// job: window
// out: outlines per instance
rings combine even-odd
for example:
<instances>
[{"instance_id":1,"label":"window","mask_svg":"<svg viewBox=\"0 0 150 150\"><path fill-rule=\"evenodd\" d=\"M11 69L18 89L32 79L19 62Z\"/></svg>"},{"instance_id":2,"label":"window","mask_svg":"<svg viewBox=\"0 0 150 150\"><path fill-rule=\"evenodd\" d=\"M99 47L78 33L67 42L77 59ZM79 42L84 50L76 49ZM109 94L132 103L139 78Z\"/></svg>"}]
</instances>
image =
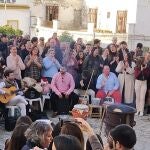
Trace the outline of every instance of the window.
<instances>
[{"instance_id":1,"label":"window","mask_svg":"<svg viewBox=\"0 0 150 150\"><path fill-rule=\"evenodd\" d=\"M6 3L4 2L9 3L13 3L17 1L15 0L0 0L0 3Z\"/></svg>"},{"instance_id":2,"label":"window","mask_svg":"<svg viewBox=\"0 0 150 150\"><path fill-rule=\"evenodd\" d=\"M96 27L97 21L97 9L94 9L90 8L89 11L88 16L88 20L90 23L94 23L94 27Z\"/></svg>"},{"instance_id":3,"label":"window","mask_svg":"<svg viewBox=\"0 0 150 150\"><path fill-rule=\"evenodd\" d=\"M7 25L8 25L13 28L16 29L18 29L18 20L7 20Z\"/></svg>"},{"instance_id":4,"label":"window","mask_svg":"<svg viewBox=\"0 0 150 150\"><path fill-rule=\"evenodd\" d=\"M111 18L110 17L110 12L107 12L107 19Z\"/></svg>"},{"instance_id":5,"label":"window","mask_svg":"<svg viewBox=\"0 0 150 150\"><path fill-rule=\"evenodd\" d=\"M56 6L46 6L46 20L48 21L52 21L56 19L57 21L58 17L58 8L60 7Z\"/></svg>"}]
</instances>

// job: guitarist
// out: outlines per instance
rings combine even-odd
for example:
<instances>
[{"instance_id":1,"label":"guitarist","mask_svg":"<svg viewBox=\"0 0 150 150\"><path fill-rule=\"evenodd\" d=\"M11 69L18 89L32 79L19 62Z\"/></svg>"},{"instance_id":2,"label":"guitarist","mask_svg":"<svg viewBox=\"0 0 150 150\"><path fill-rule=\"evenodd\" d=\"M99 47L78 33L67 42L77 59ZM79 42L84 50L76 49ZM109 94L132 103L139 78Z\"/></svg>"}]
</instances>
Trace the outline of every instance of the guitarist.
<instances>
[{"instance_id":1,"label":"guitarist","mask_svg":"<svg viewBox=\"0 0 150 150\"><path fill-rule=\"evenodd\" d=\"M9 94L5 92L2 88L9 88L13 86L13 87L15 86L17 90L18 88L18 86L15 80L13 71L8 69L8 71L7 69L4 73L5 80L0 82L0 94L7 94L5 95ZM18 106L20 108L21 112L21 116L25 116L26 114L26 106L28 103L23 96L20 95L16 95L16 96L11 99L10 99L8 103L5 104L8 106Z\"/></svg>"}]
</instances>

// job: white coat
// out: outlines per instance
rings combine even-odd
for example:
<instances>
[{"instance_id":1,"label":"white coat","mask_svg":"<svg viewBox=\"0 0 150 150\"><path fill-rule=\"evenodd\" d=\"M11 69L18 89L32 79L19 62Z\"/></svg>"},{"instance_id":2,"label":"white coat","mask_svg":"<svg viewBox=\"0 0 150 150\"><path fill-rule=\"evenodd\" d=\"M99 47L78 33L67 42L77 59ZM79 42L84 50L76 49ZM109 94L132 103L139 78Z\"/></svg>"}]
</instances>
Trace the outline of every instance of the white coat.
<instances>
[{"instance_id":1,"label":"white coat","mask_svg":"<svg viewBox=\"0 0 150 150\"><path fill-rule=\"evenodd\" d=\"M124 69L124 62L122 61L120 61L117 66L116 68L116 72L118 72L119 73L118 78L120 82L120 91L123 95L124 94L124 99L123 102L126 103L133 103L134 93L134 86L135 82L134 73L134 67L136 66L134 62L132 62L131 67L129 66L126 70L125 72ZM123 92L123 87L124 89L124 93Z\"/></svg>"}]
</instances>

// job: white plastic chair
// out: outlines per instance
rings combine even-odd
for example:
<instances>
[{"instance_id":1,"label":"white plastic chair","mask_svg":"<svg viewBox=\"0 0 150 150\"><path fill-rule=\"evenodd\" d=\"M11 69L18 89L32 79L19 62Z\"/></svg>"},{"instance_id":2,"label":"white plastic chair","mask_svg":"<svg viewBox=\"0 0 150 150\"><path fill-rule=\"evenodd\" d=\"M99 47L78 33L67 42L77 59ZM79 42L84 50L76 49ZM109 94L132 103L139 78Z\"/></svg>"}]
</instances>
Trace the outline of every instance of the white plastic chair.
<instances>
[{"instance_id":1,"label":"white plastic chair","mask_svg":"<svg viewBox=\"0 0 150 150\"><path fill-rule=\"evenodd\" d=\"M50 95L48 94L44 95L42 95L42 99L43 109L44 107L45 101L46 99L50 99Z\"/></svg>"},{"instance_id":2,"label":"white plastic chair","mask_svg":"<svg viewBox=\"0 0 150 150\"><path fill-rule=\"evenodd\" d=\"M26 97L26 99L29 103L31 107L32 105L32 103L35 102L39 102L40 106L41 112L43 112L43 105L42 100L39 96L39 98L31 99L27 99Z\"/></svg>"},{"instance_id":3,"label":"white plastic chair","mask_svg":"<svg viewBox=\"0 0 150 150\"><path fill-rule=\"evenodd\" d=\"M10 111L10 114L13 118L15 115L15 109L18 109L20 107L16 106L6 106L6 109L7 107Z\"/></svg>"}]
</instances>

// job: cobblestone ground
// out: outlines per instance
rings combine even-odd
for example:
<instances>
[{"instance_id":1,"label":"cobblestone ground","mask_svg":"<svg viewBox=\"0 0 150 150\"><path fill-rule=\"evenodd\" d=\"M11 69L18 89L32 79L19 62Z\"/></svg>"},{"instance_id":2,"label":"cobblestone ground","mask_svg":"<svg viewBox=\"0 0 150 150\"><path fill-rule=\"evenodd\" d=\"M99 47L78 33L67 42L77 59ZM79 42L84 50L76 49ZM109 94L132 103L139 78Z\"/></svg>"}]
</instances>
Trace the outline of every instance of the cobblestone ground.
<instances>
[{"instance_id":1,"label":"cobblestone ground","mask_svg":"<svg viewBox=\"0 0 150 150\"><path fill-rule=\"evenodd\" d=\"M139 117L135 117L136 125L134 128L136 132L137 136L137 143L135 147L135 150L150 150L150 114L149 116ZM4 129L4 125L2 122L0 125L0 149L3 149L4 147L5 140L11 136L11 132L6 132ZM98 119L92 119L90 118L86 121L88 121L95 131L95 133L99 133L100 129L100 120ZM49 118L56 123L57 121L58 123L58 118ZM104 136L104 130L102 133L102 137L105 143L106 139Z\"/></svg>"}]
</instances>

